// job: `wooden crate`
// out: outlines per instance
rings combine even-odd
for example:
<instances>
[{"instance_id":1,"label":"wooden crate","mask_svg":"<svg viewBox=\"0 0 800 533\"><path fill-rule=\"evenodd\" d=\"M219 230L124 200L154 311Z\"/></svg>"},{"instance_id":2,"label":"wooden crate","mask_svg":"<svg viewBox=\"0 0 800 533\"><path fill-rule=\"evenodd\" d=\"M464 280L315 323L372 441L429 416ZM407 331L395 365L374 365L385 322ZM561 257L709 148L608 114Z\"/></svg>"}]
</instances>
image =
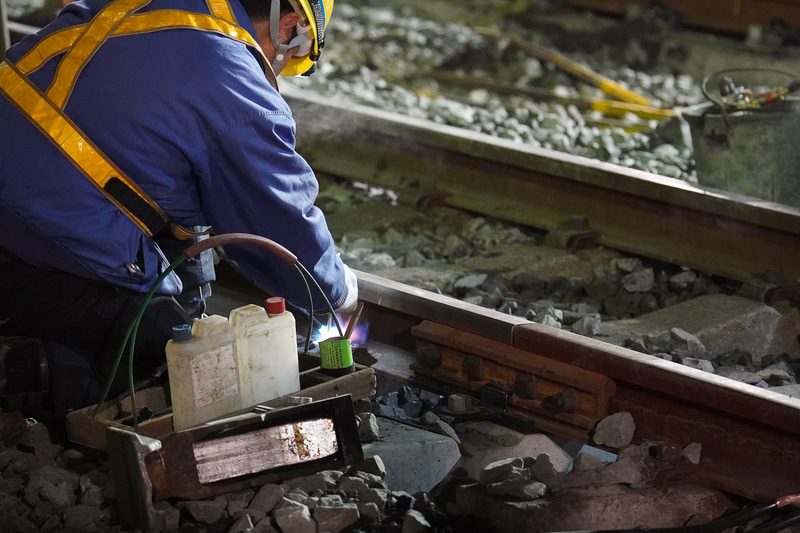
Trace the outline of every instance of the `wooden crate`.
<instances>
[{"instance_id":1,"label":"wooden crate","mask_svg":"<svg viewBox=\"0 0 800 533\"><path fill-rule=\"evenodd\" d=\"M271 407L276 407L290 403L291 397L306 397L316 401L349 394L355 401L375 394L376 382L375 372L372 368L356 365L355 371L347 375L334 378L323 373L318 366L301 372L300 377L301 390L293 394L271 400L262 404ZM130 418L131 408L130 395L120 400L110 400L101 404L99 409L94 405L70 412L66 418L67 437L70 441L106 452L106 432L109 427L115 427L132 431L132 425L123 422ZM168 385L140 390L135 395L136 405L139 410L146 407L155 412L164 410L170 406ZM174 432L171 412L139 423L136 431L143 436L159 439L163 438ZM226 415L233 416L251 411L252 407Z\"/></svg>"}]
</instances>

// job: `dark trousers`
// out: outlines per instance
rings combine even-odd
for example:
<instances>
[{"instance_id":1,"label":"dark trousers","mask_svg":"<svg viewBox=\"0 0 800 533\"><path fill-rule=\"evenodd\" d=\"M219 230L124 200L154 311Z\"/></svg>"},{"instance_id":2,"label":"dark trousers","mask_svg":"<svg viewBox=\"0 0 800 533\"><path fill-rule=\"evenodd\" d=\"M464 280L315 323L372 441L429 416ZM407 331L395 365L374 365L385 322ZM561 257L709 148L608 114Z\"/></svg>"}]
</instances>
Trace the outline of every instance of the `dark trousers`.
<instances>
[{"instance_id":1,"label":"dark trousers","mask_svg":"<svg viewBox=\"0 0 800 533\"><path fill-rule=\"evenodd\" d=\"M57 418L71 410L96 403L108 379L126 333L139 310L145 294L88 280L68 274L46 270L6 259L0 266L0 336L18 336L43 340L46 348L52 407ZM203 302L182 306L172 297L154 296L144 312L135 339L134 382L147 377L156 368L165 362L165 345L172 335L172 326L189 323L203 315ZM128 384L128 346L114 378L110 397L124 392Z\"/></svg>"}]
</instances>

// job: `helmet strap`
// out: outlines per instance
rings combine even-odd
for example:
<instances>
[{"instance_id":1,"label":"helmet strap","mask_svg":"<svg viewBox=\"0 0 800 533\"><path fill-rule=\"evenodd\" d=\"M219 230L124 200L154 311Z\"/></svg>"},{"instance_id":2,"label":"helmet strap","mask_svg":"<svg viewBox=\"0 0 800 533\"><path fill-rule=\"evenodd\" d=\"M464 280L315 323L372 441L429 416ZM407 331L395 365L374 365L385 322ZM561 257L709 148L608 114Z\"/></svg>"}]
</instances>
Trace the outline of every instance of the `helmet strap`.
<instances>
[{"instance_id":1,"label":"helmet strap","mask_svg":"<svg viewBox=\"0 0 800 533\"><path fill-rule=\"evenodd\" d=\"M291 39L289 43L279 43L278 38L280 26L280 0L272 0L270 11L270 34L275 53L272 64L273 71L278 75L282 71L288 61L295 55L308 55L306 49L310 50L311 39L308 35L310 27L302 21L296 25L297 35ZM290 50L298 46L298 52L302 49L303 53L291 53ZM308 46L301 46L308 43Z\"/></svg>"}]
</instances>

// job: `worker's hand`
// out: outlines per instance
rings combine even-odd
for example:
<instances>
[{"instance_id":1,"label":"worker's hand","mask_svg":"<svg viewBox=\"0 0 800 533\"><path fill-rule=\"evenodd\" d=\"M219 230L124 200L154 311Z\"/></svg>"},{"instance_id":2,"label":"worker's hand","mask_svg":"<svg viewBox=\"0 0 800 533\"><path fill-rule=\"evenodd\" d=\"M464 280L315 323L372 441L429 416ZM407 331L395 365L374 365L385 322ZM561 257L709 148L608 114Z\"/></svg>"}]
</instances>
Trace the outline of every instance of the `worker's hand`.
<instances>
[{"instance_id":1,"label":"worker's hand","mask_svg":"<svg viewBox=\"0 0 800 533\"><path fill-rule=\"evenodd\" d=\"M346 291L346 298L344 304L336 310L337 315L350 315L355 311L358 303L358 283L357 278L353 271L346 265L344 265Z\"/></svg>"}]
</instances>

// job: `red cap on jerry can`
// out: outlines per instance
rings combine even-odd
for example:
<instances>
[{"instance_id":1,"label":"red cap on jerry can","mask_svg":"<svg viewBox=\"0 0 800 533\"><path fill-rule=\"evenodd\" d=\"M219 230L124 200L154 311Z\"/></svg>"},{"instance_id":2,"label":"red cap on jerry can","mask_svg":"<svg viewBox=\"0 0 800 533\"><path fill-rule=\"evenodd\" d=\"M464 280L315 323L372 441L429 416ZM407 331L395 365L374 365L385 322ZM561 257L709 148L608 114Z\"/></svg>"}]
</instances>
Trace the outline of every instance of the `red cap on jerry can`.
<instances>
[{"instance_id":1,"label":"red cap on jerry can","mask_svg":"<svg viewBox=\"0 0 800 533\"><path fill-rule=\"evenodd\" d=\"M285 299L281 297L273 297L266 299L266 309L267 313L271 315L276 314L281 314L285 312Z\"/></svg>"}]
</instances>

